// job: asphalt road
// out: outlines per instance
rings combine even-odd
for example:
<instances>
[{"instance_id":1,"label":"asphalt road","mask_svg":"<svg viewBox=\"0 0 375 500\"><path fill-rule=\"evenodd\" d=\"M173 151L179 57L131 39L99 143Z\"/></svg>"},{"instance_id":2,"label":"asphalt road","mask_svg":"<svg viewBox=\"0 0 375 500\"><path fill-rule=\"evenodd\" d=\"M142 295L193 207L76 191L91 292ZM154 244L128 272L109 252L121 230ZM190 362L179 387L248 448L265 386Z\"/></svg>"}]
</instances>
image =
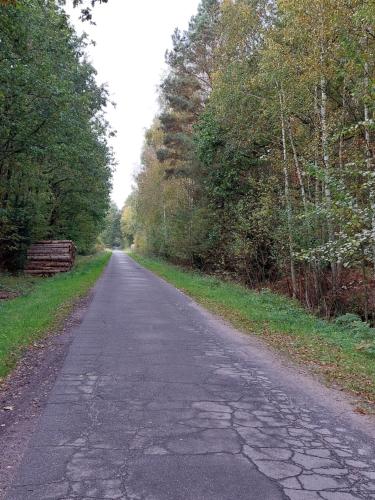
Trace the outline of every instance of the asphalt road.
<instances>
[{"instance_id":1,"label":"asphalt road","mask_svg":"<svg viewBox=\"0 0 375 500\"><path fill-rule=\"evenodd\" d=\"M226 326L202 310L180 292L142 268L123 253L115 252L103 276L96 286L95 295L82 324L78 327L68 355L8 496L7 500L83 499L176 500L343 500L375 498L375 463L374 442L369 435L356 430L361 421L349 415L346 406L330 400L330 392L281 364L256 342Z\"/></svg>"}]
</instances>

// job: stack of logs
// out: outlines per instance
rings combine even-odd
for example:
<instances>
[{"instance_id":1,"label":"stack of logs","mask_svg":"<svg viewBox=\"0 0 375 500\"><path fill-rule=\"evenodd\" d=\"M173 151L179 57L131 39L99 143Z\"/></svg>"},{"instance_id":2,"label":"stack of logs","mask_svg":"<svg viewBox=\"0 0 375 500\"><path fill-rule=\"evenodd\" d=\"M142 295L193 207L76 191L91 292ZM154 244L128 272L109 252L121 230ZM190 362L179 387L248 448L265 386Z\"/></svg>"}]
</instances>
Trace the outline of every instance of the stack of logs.
<instances>
[{"instance_id":1,"label":"stack of logs","mask_svg":"<svg viewBox=\"0 0 375 500\"><path fill-rule=\"evenodd\" d=\"M69 240L49 240L47 241L40 241L30 247L27 252L27 261L25 271L28 275L51 276L57 273L70 271L73 265L75 258L75 246L73 242Z\"/></svg>"}]
</instances>

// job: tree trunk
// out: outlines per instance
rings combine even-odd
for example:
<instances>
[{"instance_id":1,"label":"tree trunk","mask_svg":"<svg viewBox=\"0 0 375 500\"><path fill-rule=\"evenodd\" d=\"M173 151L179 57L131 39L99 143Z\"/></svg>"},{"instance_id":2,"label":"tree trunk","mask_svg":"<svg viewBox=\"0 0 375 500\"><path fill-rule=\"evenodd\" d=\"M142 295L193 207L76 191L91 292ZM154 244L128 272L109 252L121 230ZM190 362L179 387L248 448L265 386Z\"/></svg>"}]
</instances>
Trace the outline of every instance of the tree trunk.
<instances>
[{"instance_id":1,"label":"tree trunk","mask_svg":"<svg viewBox=\"0 0 375 500\"><path fill-rule=\"evenodd\" d=\"M365 76L365 83L364 110L364 126L365 136L366 158L366 166L368 172L372 172L374 167L373 162L373 155L371 145L370 126L369 128L370 121L369 110L367 102L369 86L369 69L368 64L366 61L365 64L364 70ZM375 274L375 186L372 185L370 192L370 198L372 218L371 224L372 228L372 242L373 240L372 249L374 276Z\"/></svg>"},{"instance_id":2,"label":"tree trunk","mask_svg":"<svg viewBox=\"0 0 375 500\"><path fill-rule=\"evenodd\" d=\"M329 242L333 242L335 238L331 212L332 208L332 200L331 191L329 185L329 175L330 161L328 141L327 112L327 101L326 82L326 78L322 75L320 80L321 90L320 115L321 123L321 137L323 160L325 174L324 191L328 213L327 221ZM336 289L337 285L337 262L333 259L331 260L332 280L333 289Z\"/></svg>"},{"instance_id":3,"label":"tree trunk","mask_svg":"<svg viewBox=\"0 0 375 500\"><path fill-rule=\"evenodd\" d=\"M302 173L299 162L298 156L295 145L291 128L290 122L288 120L288 131L289 139L291 146L292 149L294 162L298 179L300 188L301 196L303 203L305 212L306 212L307 206L307 200L306 193L304 185Z\"/></svg>"},{"instance_id":4,"label":"tree trunk","mask_svg":"<svg viewBox=\"0 0 375 500\"><path fill-rule=\"evenodd\" d=\"M289 176L288 174L287 157L286 130L283 103L282 93L279 92L280 109L281 125L282 139L283 151L283 162L284 184L284 192L285 196L287 213L288 231L289 248L290 260L290 266L292 286L292 294L295 299L297 295L297 286L295 266L293 251L292 222L292 209L290 197Z\"/></svg>"}]
</instances>

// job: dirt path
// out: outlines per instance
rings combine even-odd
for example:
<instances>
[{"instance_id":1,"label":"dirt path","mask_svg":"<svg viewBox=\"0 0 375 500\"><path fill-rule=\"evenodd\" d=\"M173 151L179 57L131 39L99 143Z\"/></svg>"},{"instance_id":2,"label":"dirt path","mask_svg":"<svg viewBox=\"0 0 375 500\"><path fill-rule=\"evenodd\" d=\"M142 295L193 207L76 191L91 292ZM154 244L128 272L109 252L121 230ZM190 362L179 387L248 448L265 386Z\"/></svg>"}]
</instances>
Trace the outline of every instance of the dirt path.
<instances>
[{"instance_id":1,"label":"dirt path","mask_svg":"<svg viewBox=\"0 0 375 500\"><path fill-rule=\"evenodd\" d=\"M346 500L375 498L375 458L373 429L333 392L280 363L277 358L253 340L230 328L207 313L177 290L142 268L123 253L115 252L95 291L95 295L83 320L76 330L70 349L26 452L7 499L55 499L208 500Z\"/></svg>"}]
</instances>

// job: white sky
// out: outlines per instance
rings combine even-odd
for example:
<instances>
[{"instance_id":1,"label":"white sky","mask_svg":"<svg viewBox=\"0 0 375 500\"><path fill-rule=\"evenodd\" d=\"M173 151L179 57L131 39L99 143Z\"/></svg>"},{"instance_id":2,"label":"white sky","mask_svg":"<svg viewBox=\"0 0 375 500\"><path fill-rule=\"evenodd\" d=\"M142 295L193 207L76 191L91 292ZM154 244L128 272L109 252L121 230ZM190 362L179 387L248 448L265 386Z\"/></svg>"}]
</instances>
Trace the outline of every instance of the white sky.
<instances>
[{"instance_id":1,"label":"white sky","mask_svg":"<svg viewBox=\"0 0 375 500\"><path fill-rule=\"evenodd\" d=\"M98 83L108 83L111 99L117 103L116 108L109 108L107 117L112 126L117 132L117 137L112 140L112 144L118 164L113 180L113 189L112 198L120 208L131 191L133 175L139 164L145 129L150 125L157 110L157 87L166 68L164 62L165 51L171 47L171 35L176 27L183 29L187 28L190 17L196 13L199 0L109 0L108 4L98 5L94 10L95 26L80 22L77 17L79 12L76 8L71 17L78 32L86 31L96 43L95 47L90 46L88 51L91 61L98 72ZM73 9L68 8L68 12L72 13Z\"/></svg>"}]
</instances>

